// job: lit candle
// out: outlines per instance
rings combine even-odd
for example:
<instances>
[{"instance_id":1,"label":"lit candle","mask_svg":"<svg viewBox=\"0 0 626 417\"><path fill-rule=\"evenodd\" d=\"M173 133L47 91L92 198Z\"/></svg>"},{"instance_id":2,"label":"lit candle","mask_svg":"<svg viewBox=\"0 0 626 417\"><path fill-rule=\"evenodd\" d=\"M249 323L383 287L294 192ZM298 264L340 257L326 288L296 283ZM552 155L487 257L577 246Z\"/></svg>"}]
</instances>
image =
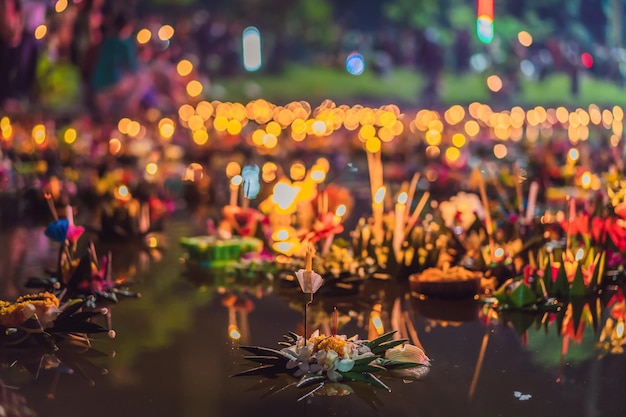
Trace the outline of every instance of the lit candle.
<instances>
[{"instance_id":1,"label":"lit candle","mask_svg":"<svg viewBox=\"0 0 626 417\"><path fill-rule=\"evenodd\" d=\"M312 272L312 259L313 251L311 246L309 246L306 252L305 271L305 272L309 273Z\"/></svg>"},{"instance_id":2,"label":"lit candle","mask_svg":"<svg viewBox=\"0 0 626 417\"><path fill-rule=\"evenodd\" d=\"M533 219L536 204L537 196L539 189L539 184L534 180L530 185L529 190L527 206L526 215L526 223L531 223Z\"/></svg>"},{"instance_id":3,"label":"lit candle","mask_svg":"<svg viewBox=\"0 0 626 417\"><path fill-rule=\"evenodd\" d=\"M406 204L408 197L406 192L401 192L398 196L396 205L395 206L395 226L394 228L392 246L397 260L401 259L400 258L400 252L403 240L404 240L404 230L405 218Z\"/></svg>"},{"instance_id":4,"label":"lit candle","mask_svg":"<svg viewBox=\"0 0 626 417\"><path fill-rule=\"evenodd\" d=\"M374 219L374 237L377 243L382 244L384 232L383 227L383 202L385 197L386 191L386 187L382 186L378 188L378 189L375 195L372 207Z\"/></svg>"},{"instance_id":5,"label":"lit candle","mask_svg":"<svg viewBox=\"0 0 626 417\"><path fill-rule=\"evenodd\" d=\"M69 225L74 225L73 210L71 205L69 204L68 204L65 209L66 215L67 220Z\"/></svg>"},{"instance_id":6,"label":"lit candle","mask_svg":"<svg viewBox=\"0 0 626 417\"><path fill-rule=\"evenodd\" d=\"M341 223L342 218L346 212L346 206L342 204L337 207L332 222L332 226L333 228ZM331 233L326 239L322 251L322 256L326 256L329 252L336 233Z\"/></svg>"},{"instance_id":7,"label":"lit candle","mask_svg":"<svg viewBox=\"0 0 626 417\"><path fill-rule=\"evenodd\" d=\"M230 182L230 203L228 203L232 206L237 206L238 202L238 196L239 188L243 181L243 179L240 175L236 175L234 176L233 176Z\"/></svg>"}]
</instances>

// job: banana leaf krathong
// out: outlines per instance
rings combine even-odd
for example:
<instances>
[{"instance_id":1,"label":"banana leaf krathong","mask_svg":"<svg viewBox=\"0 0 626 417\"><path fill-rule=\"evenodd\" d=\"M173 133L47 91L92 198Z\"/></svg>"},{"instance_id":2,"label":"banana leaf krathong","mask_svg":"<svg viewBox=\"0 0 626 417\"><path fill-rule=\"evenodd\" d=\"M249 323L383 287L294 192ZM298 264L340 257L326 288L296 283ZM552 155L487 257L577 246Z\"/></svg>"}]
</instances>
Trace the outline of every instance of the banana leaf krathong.
<instances>
[{"instance_id":1,"label":"banana leaf krathong","mask_svg":"<svg viewBox=\"0 0 626 417\"><path fill-rule=\"evenodd\" d=\"M257 363L256 367L235 374L235 376L261 375L271 377L281 374L290 374L299 379L295 386L299 388L315 386L312 391L300 398L300 400L305 398L321 389L325 384L341 382L341 383L362 382L371 386L391 391L378 375L398 376L407 379L418 379L427 374L430 366L430 361L420 348L406 343L408 339L394 339L395 331L384 334L373 340L360 340L355 337L349 339L344 335L324 336L317 331L307 340L303 337L292 332L285 335L283 341L278 343L284 348L278 349L256 346L241 346L240 348L250 353L245 359Z\"/></svg>"}]
</instances>

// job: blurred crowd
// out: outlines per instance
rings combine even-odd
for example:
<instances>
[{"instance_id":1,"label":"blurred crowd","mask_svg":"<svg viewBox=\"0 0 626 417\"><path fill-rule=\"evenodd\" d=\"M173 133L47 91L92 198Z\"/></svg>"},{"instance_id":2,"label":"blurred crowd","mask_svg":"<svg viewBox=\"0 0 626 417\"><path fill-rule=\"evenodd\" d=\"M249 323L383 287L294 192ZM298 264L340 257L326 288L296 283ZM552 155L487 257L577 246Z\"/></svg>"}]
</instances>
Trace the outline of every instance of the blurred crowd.
<instances>
[{"instance_id":1,"label":"blurred crowd","mask_svg":"<svg viewBox=\"0 0 626 417\"><path fill-rule=\"evenodd\" d=\"M192 78L202 83L204 97L209 93L209 79L234 76L243 71L240 47L244 22L219 16L202 9L193 9L180 14L175 12L130 13L134 5L112 0L0 0L0 105L4 113L15 114L41 109L57 113L84 113L86 109L95 116L133 114L142 106L172 113L188 100L185 87ZM554 72L569 74L572 95L578 93L581 72L589 72L623 86L626 54L623 49L600 46L585 49L571 39L555 37L522 45L518 39L504 40L496 38L490 46L479 44L470 29L442 32L432 27L421 31L385 26L364 32L333 21L323 43L310 42L303 36L290 36L277 30L263 34L264 72L278 72L290 61L303 61L332 66L345 66L346 55L351 51L359 51L366 59L369 69L382 78L399 66L414 69L423 73L426 83L420 96L437 103L443 71L458 73L489 71L499 73L504 81L500 95L509 95L519 91L521 78L540 79ZM193 64L193 71L181 73L175 66L185 58ZM162 31L166 24L172 31Z\"/></svg>"}]
</instances>

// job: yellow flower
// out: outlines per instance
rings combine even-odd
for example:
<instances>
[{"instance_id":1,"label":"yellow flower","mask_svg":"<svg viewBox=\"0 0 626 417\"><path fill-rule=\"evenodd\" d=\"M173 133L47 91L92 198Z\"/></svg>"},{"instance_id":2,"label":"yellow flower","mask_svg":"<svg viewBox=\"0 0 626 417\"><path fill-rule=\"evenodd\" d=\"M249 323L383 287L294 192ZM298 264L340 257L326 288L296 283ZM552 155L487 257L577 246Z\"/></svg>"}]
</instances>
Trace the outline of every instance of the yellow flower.
<instances>
[{"instance_id":1,"label":"yellow flower","mask_svg":"<svg viewBox=\"0 0 626 417\"><path fill-rule=\"evenodd\" d=\"M336 352L339 356L343 356L345 354L345 350L348 344L348 341L339 337L335 336L330 336L319 342L315 348L314 344L314 350L324 350L329 351L331 350Z\"/></svg>"}]
</instances>

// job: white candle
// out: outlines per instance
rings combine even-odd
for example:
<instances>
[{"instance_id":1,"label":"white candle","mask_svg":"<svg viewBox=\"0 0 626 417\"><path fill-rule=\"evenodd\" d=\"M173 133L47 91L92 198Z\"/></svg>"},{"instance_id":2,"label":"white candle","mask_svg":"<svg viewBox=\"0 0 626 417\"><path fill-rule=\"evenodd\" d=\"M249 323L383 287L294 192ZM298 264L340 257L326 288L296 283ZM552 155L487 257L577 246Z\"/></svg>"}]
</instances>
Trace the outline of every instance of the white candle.
<instances>
[{"instance_id":1,"label":"white candle","mask_svg":"<svg viewBox=\"0 0 626 417\"><path fill-rule=\"evenodd\" d=\"M531 223L533 219L539 187L539 184L534 180L530 185L527 205L526 216L526 223Z\"/></svg>"},{"instance_id":2,"label":"white candle","mask_svg":"<svg viewBox=\"0 0 626 417\"><path fill-rule=\"evenodd\" d=\"M237 206L238 202L238 198L239 188L242 183L243 179L240 175L236 175L231 179L230 184L230 201L229 205L233 206Z\"/></svg>"},{"instance_id":3,"label":"white candle","mask_svg":"<svg viewBox=\"0 0 626 417\"><path fill-rule=\"evenodd\" d=\"M397 202L395 206L395 226L394 228L392 245L396 259L399 260L400 258L400 252L403 240L404 240L404 228L405 220L406 204L408 197L407 192L403 192L398 195Z\"/></svg>"}]
</instances>

